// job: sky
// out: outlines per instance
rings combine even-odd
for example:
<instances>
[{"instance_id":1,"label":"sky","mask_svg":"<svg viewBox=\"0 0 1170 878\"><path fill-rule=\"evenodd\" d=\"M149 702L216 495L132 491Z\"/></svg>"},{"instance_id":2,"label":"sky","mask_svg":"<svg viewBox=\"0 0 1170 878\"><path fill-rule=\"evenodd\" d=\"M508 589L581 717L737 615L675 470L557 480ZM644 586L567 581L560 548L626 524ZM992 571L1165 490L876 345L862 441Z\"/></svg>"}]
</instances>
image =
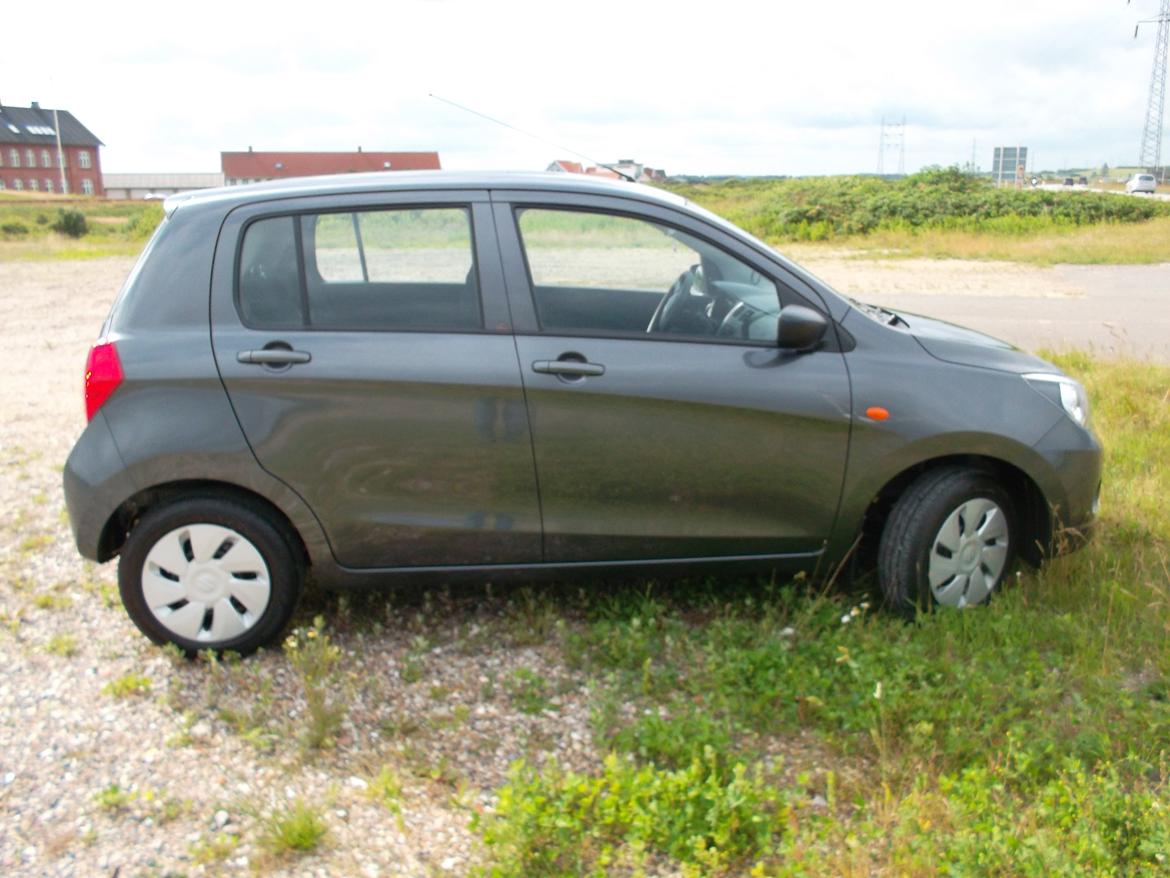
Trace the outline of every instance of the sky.
<instances>
[{"instance_id":1,"label":"sky","mask_svg":"<svg viewBox=\"0 0 1170 878\"><path fill-rule=\"evenodd\" d=\"M882 119L905 122L905 168L969 163L989 170L994 146L1028 146L1030 170L1136 164L1145 117L1156 25L1133 26L1158 12L1159 0L1046 0L957 4L936 0L805 2L558 3L383 0L379 3L156 2L54 3L55 26L38 3L8 3L0 65L0 104L67 108L102 140L105 172L218 172L221 150L437 150L446 169L542 169L555 159L636 160L674 174L839 174L877 171ZM544 143L436 100L432 93L542 137ZM892 142L883 156L887 172L897 169L900 152Z\"/></svg>"}]
</instances>

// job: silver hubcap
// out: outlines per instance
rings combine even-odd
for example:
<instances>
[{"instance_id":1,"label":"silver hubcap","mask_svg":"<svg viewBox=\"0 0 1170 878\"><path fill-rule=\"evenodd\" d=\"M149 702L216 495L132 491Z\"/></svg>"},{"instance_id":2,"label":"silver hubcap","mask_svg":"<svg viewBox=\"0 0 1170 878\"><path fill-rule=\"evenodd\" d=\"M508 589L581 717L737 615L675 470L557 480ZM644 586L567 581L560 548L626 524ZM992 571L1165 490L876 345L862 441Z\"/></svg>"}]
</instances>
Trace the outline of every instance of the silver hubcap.
<instances>
[{"instance_id":1,"label":"silver hubcap","mask_svg":"<svg viewBox=\"0 0 1170 878\"><path fill-rule=\"evenodd\" d=\"M256 546L233 529L213 524L192 524L171 531L155 543L146 556L142 572L142 590L148 607L158 621L170 632L187 640L211 645L228 641L246 632L261 618L270 599L271 585L268 567Z\"/></svg>"},{"instance_id":2,"label":"silver hubcap","mask_svg":"<svg viewBox=\"0 0 1170 878\"><path fill-rule=\"evenodd\" d=\"M929 555L928 578L932 593L939 604L959 608L984 602L999 582L1006 564L1009 538L1007 520L1002 510L991 499L975 498L962 504L948 516L935 538Z\"/></svg>"}]
</instances>

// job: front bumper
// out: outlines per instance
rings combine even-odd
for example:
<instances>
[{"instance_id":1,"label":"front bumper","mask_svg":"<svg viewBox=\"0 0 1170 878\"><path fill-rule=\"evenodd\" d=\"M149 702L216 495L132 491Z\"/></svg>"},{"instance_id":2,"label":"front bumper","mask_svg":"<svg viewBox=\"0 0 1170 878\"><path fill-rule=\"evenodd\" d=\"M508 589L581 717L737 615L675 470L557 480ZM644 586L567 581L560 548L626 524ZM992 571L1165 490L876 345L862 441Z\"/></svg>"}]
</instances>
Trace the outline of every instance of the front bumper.
<instances>
[{"instance_id":1,"label":"front bumper","mask_svg":"<svg viewBox=\"0 0 1170 878\"><path fill-rule=\"evenodd\" d=\"M1099 513L1103 454L1102 446L1091 430L1080 427L1068 418L1063 418L1036 444L1035 449L1051 467L1054 483L1046 492L1052 521L1052 547L1058 553L1072 550L1084 544Z\"/></svg>"}]
</instances>

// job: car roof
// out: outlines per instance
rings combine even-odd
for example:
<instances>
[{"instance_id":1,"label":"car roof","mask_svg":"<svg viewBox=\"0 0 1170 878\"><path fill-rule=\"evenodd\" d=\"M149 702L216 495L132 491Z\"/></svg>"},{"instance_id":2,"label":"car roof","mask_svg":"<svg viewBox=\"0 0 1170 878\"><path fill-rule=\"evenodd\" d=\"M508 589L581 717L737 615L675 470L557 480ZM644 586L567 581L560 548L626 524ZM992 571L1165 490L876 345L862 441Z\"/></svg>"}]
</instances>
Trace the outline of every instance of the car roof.
<instances>
[{"instance_id":1,"label":"car roof","mask_svg":"<svg viewBox=\"0 0 1170 878\"><path fill-rule=\"evenodd\" d=\"M574 192L635 198L676 207L690 204L687 200L675 194L638 183L581 175L555 172L473 171L390 171L291 178L178 193L167 198L163 205L168 216L179 208L215 205L222 209L240 204L302 196L436 189L517 189Z\"/></svg>"}]
</instances>

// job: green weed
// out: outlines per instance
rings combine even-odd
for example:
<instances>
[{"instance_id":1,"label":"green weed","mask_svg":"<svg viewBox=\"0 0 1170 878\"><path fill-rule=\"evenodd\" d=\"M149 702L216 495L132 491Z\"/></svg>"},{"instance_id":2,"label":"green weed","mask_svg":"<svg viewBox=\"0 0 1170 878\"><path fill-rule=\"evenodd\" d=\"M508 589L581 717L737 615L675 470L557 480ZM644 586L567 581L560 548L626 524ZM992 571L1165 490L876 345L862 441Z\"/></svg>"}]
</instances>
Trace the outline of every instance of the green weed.
<instances>
[{"instance_id":1,"label":"green weed","mask_svg":"<svg viewBox=\"0 0 1170 878\"><path fill-rule=\"evenodd\" d=\"M300 741L307 751L333 746L335 734L340 727L346 714L346 704L337 697L343 686L338 668L341 652L324 631L324 619L318 615L311 628L297 628L287 638L284 645L285 654L300 679L306 703L306 718Z\"/></svg>"},{"instance_id":2,"label":"green weed","mask_svg":"<svg viewBox=\"0 0 1170 878\"><path fill-rule=\"evenodd\" d=\"M551 686L544 677L528 668L518 668L506 680L505 687L513 703L521 712L532 715L539 714L554 707L551 697Z\"/></svg>"},{"instance_id":3,"label":"green weed","mask_svg":"<svg viewBox=\"0 0 1170 878\"><path fill-rule=\"evenodd\" d=\"M106 684L102 689L102 693L121 699L149 694L153 683L149 677L132 672L128 672Z\"/></svg>"},{"instance_id":4,"label":"green weed","mask_svg":"<svg viewBox=\"0 0 1170 878\"><path fill-rule=\"evenodd\" d=\"M78 644L75 636L68 633L62 633L51 636L46 645L46 651L51 654L67 658L75 656L78 652Z\"/></svg>"},{"instance_id":5,"label":"green weed","mask_svg":"<svg viewBox=\"0 0 1170 878\"><path fill-rule=\"evenodd\" d=\"M397 817L400 827L402 823L402 808L401 799L403 790L401 781L398 775L391 766L386 765L369 782L366 792L371 800L381 805Z\"/></svg>"},{"instance_id":6,"label":"green weed","mask_svg":"<svg viewBox=\"0 0 1170 878\"><path fill-rule=\"evenodd\" d=\"M116 784L111 784L94 795L94 801L99 807L108 812L117 812L127 810L135 799L135 793L122 789Z\"/></svg>"},{"instance_id":7,"label":"green weed","mask_svg":"<svg viewBox=\"0 0 1170 878\"><path fill-rule=\"evenodd\" d=\"M778 855L793 816L785 795L757 768L749 771L743 764L726 764L712 749L680 771L640 766L611 753L598 776L586 776L562 769L553 761L537 767L519 763L511 771L509 783L501 790L494 813L473 821L493 853L494 864L486 874L529 878L607 874L611 871L639 874L654 860L665 856L681 864L688 874L720 874L763 867Z\"/></svg>"},{"instance_id":8,"label":"green weed","mask_svg":"<svg viewBox=\"0 0 1170 878\"><path fill-rule=\"evenodd\" d=\"M206 834L190 845L189 854L196 864L203 866L209 866L225 862L235 853L240 841L239 836L232 833L216 832Z\"/></svg>"},{"instance_id":9,"label":"green weed","mask_svg":"<svg viewBox=\"0 0 1170 878\"><path fill-rule=\"evenodd\" d=\"M309 852L316 849L327 835L328 829L320 810L298 798L287 807L279 808L265 815L261 822L260 844L266 851L275 856Z\"/></svg>"}]
</instances>

